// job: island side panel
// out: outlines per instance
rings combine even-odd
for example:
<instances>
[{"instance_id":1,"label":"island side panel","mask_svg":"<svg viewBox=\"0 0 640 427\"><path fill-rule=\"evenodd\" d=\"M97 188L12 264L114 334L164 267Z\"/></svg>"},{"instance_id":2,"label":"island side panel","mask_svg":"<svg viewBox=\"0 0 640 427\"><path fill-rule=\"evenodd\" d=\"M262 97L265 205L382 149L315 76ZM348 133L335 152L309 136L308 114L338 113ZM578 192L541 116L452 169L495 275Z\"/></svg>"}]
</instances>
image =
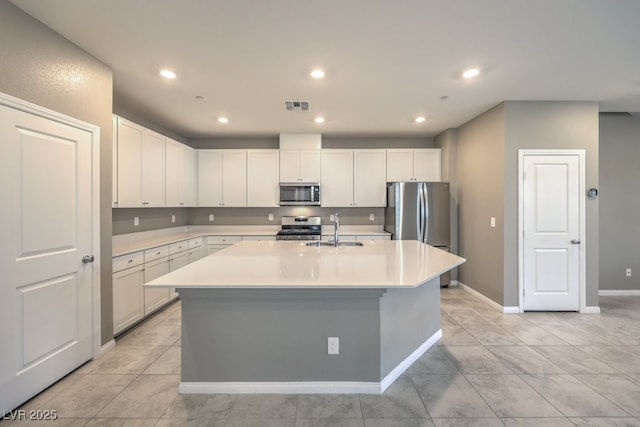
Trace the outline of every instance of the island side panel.
<instances>
[{"instance_id":1,"label":"island side panel","mask_svg":"<svg viewBox=\"0 0 640 427\"><path fill-rule=\"evenodd\" d=\"M243 290L213 289L199 290L181 289L182 309L182 382L283 382L306 381L349 381L376 382L380 380L380 298L385 290L263 290L247 289ZM340 337L339 355L327 355L327 337Z\"/></svg>"},{"instance_id":2,"label":"island side panel","mask_svg":"<svg viewBox=\"0 0 640 427\"><path fill-rule=\"evenodd\" d=\"M380 304L381 363L380 368L381 379L385 377L405 359L441 329L440 316L440 290L439 277L412 289L388 289L381 299Z\"/></svg>"}]
</instances>

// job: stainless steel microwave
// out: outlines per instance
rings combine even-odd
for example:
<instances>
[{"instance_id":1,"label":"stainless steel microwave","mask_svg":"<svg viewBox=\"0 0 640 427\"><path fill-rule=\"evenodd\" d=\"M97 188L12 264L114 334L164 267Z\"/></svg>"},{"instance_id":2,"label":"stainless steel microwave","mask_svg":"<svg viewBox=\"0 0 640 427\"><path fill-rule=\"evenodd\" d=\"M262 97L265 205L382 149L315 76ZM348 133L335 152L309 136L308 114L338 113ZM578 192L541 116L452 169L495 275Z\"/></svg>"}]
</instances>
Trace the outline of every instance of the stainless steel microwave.
<instances>
[{"instance_id":1,"label":"stainless steel microwave","mask_svg":"<svg viewBox=\"0 0 640 427\"><path fill-rule=\"evenodd\" d=\"M301 183L280 183L280 193L279 206L320 206L320 187L318 183Z\"/></svg>"}]
</instances>

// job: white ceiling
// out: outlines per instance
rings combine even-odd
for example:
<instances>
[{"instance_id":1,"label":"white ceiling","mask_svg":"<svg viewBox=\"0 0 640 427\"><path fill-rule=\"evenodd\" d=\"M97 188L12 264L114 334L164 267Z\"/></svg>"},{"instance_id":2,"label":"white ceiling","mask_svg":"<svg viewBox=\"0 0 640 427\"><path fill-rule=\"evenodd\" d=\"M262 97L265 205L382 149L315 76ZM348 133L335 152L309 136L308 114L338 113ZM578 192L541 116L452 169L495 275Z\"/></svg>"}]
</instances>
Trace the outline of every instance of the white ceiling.
<instances>
[{"instance_id":1,"label":"white ceiling","mask_svg":"<svg viewBox=\"0 0 640 427\"><path fill-rule=\"evenodd\" d=\"M176 0L11 0L14 4L113 68L114 96L116 105L187 137L240 136L266 136L281 133L314 132L337 136L358 135L433 136L448 128L458 126L504 100L582 100L599 102L601 111L640 111L640 0ZM284 100L310 101L311 112L285 111ZM482 75L471 81L462 80L460 72L470 66L481 67ZM167 82L157 75L160 67L174 68L179 78ZM313 67L324 68L327 78L316 82L308 76ZM423 125L412 122L417 114L428 117ZM321 126L312 121L317 114L327 119ZM231 121L225 126L216 121L221 114Z\"/></svg>"}]
</instances>

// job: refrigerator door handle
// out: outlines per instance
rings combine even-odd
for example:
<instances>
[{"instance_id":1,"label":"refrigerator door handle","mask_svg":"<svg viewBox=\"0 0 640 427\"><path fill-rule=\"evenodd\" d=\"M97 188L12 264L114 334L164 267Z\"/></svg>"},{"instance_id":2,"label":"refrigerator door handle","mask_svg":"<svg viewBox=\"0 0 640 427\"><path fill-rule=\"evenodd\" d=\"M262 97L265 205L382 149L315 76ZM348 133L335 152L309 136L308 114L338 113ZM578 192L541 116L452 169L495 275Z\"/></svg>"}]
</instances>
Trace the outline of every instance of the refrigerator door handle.
<instances>
[{"instance_id":1,"label":"refrigerator door handle","mask_svg":"<svg viewBox=\"0 0 640 427\"><path fill-rule=\"evenodd\" d=\"M429 217L429 206L427 194L427 188L425 183L421 184L422 208L423 211L422 216L422 242L426 244L429 233L428 235L429 229L428 231L429 220L428 215Z\"/></svg>"},{"instance_id":2,"label":"refrigerator door handle","mask_svg":"<svg viewBox=\"0 0 640 427\"><path fill-rule=\"evenodd\" d=\"M416 218L416 227L419 241L423 241L423 223L422 219L424 214L423 210L423 206L421 194L421 184L418 184L418 190L416 194L417 210L418 210Z\"/></svg>"}]
</instances>

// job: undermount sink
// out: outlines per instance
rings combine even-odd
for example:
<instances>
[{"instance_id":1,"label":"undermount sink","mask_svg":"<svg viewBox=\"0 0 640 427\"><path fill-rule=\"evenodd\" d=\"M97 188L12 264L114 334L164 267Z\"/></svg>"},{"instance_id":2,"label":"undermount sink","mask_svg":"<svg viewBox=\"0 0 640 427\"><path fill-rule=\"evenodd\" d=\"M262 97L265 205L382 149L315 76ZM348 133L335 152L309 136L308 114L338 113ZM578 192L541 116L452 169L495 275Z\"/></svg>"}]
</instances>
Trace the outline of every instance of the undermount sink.
<instances>
[{"instance_id":1,"label":"undermount sink","mask_svg":"<svg viewBox=\"0 0 640 427\"><path fill-rule=\"evenodd\" d=\"M318 246L318 247L322 246L333 247L335 246L334 242L328 241L312 241L314 242L310 242L306 243L306 246ZM347 241L343 242L338 242L338 246L363 246L365 245L361 242L353 241Z\"/></svg>"}]
</instances>

